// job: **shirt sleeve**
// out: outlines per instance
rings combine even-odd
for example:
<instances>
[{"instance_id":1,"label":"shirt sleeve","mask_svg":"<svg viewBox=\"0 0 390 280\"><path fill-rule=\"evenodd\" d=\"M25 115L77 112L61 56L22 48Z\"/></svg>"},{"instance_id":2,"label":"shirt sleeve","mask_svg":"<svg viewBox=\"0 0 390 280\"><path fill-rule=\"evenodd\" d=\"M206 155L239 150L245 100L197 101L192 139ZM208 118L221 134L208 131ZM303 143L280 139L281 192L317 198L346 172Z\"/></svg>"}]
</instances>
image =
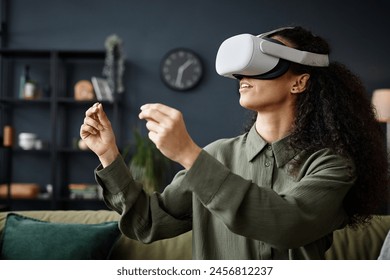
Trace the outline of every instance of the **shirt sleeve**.
<instances>
[{"instance_id":1,"label":"shirt sleeve","mask_svg":"<svg viewBox=\"0 0 390 280\"><path fill-rule=\"evenodd\" d=\"M119 222L119 226L122 232L130 238L139 240L145 243L149 243L161 239L170 238L191 230L192 226L192 194L179 187L183 174L179 172L171 184L167 186L163 194L155 193L149 195L144 192L142 185L134 180L122 157L119 155L115 161L105 168L98 166L95 171L95 179L103 189L104 201L109 208L121 214L121 218Z\"/></svg>"},{"instance_id":2,"label":"shirt sleeve","mask_svg":"<svg viewBox=\"0 0 390 280\"><path fill-rule=\"evenodd\" d=\"M342 206L343 199L355 180L355 176L351 174L351 166L345 159L331 154L323 155L313 155L313 159L309 160L309 167L305 167L305 174L300 174L301 178L283 193L277 193L271 189L259 186L233 173L216 159L203 150L198 158L183 180L182 184L188 187L208 210L217 217L234 233L268 243L277 248L294 248L305 245L326 235L345 224L346 216Z\"/></svg>"}]
</instances>

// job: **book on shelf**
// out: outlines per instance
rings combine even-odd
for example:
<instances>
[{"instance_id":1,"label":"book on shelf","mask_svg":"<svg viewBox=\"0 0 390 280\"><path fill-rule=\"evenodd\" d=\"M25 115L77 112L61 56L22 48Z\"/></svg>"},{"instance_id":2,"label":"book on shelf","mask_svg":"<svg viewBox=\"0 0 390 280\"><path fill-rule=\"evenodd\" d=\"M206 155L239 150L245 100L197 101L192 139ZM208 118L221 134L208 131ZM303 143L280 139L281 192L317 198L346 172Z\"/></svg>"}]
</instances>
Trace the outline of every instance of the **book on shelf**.
<instances>
[{"instance_id":1,"label":"book on shelf","mask_svg":"<svg viewBox=\"0 0 390 280\"><path fill-rule=\"evenodd\" d=\"M68 185L69 193L69 198L72 199L102 199L102 197L101 188L96 184L87 184L81 183L79 184L70 184Z\"/></svg>"},{"instance_id":2,"label":"book on shelf","mask_svg":"<svg viewBox=\"0 0 390 280\"><path fill-rule=\"evenodd\" d=\"M91 79L95 93L96 97L98 100L99 101L106 101L113 102L114 100L113 93L106 79L98 77L92 77Z\"/></svg>"}]
</instances>

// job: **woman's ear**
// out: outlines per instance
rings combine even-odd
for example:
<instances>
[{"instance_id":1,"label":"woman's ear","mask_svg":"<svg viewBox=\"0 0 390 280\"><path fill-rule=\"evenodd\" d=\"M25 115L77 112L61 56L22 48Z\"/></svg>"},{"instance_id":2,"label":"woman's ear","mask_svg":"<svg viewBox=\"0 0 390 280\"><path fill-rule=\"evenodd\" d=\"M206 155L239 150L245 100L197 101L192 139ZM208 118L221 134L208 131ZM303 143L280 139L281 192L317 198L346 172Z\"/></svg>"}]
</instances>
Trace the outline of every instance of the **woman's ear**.
<instances>
[{"instance_id":1,"label":"woman's ear","mask_svg":"<svg viewBox=\"0 0 390 280\"><path fill-rule=\"evenodd\" d=\"M310 77L310 74L306 73L297 76L291 89L291 93L294 94L296 94L304 92L306 89L307 88Z\"/></svg>"}]
</instances>

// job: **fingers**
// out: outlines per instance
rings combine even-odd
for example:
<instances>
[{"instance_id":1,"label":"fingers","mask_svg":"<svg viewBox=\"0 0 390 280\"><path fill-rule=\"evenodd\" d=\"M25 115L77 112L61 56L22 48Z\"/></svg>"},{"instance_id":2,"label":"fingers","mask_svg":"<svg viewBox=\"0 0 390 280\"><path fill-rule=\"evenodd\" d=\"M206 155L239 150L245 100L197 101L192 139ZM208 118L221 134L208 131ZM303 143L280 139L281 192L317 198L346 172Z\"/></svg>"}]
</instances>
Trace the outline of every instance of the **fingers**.
<instances>
[{"instance_id":1,"label":"fingers","mask_svg":"<svg viewBox=\"0 0 390 280\"><path fill-rule=\"evenodd\" d=\"M103 126L100 124L99 120L97 120L91 117L85 117L84 119L84 123L82 124L95 128L97 130L103 130Z\"/></svg>"},{"instance_id":2,"label":"fingers","mask_svg":"<svg viewBox=\"0 0 390 280\"><path fill-rule=\"evenodd\" d=\"M101 131L110 126L110 122L107 117L103 109L102 104L101 104L97 102L86 111L85 116L83 123L80 128L80 135L82 139L84 139L90 135L95 135L100 131Z\"/></svg>"},{"instance_id":3,"label":"fingers","mask_svg":"<svg viewBox=\"0 0 390 280\"><path fill-rule=\"evenodd\" d=\"M177 110L162 104L156 103L154 104L148 104L141 106L141 113L139 114L139 118L142 119L149 120L147 121L152 120L158 123L163 126L167 126L170 127L172 121L177 121L181 118L182 118L181 112Z\"/></svg>"},{"instance_id":4,"label":"fingers","mask_svg":"<svg viewBox=\"0 0 390 280\"><path fill-rule=\"evenodd\" d=\"M91 118L95 117L96 119L96 114L98 110L98 107L100 103L98 102L97 102L91 106L86 112L86 114L85 112L86 117L93 117Z\"/></svg>"},{"instance_id":5,"label":"fingers","mask_svg":"<svg viewBox=\"0 0 390 280\"><path fill-rule=\"evenodd\" d=\"M154 143L155 143L156 147L159 148L159 140L158 135L157 133L153 131L149 131L148 136L150 140Z\"/></svg>"},{"instance_id":6,"label":"fingers","mask_svg":"<svg viewBox=\"0 0 390 280\"><path fill-rule=\"evenodd\" d=\"M96 129L95 129L92 127L88 125L84 124L82 126L81 124L80 132L80 136L83 140L84 139L91 135L92 133L92 135L96 135L97 133Z\"/></svg>"},{"instance_id":7,"label":"fingers","mask_svg":"<svg viewBox=\"0 0 390 280\"><path fill-rule=\"evenodd\" d=\"M179 163L188 170L191 167L201 151L201 148L196 145L187 132L182 113L177 110L162 104L146 104L141 107L141 111L138 118L147 120L146 125L149 131L148 135L150 139L162 153L164 155L174 161Z\"/></svg>"},{"instance_id":8,"label":"fingers","mask_svg":"<svg viewBox=\"0 0 390 280\"><path fill-rule=\"evenodd\" d=\"M149 138L157 145L160 140L165 141L162 139L157 140L157 135L160 137L166 137L169 133L173 137L180 135L184 128L183 120L181 112L177 110L162 104L146 104L141 107L141 111L139 115L139 119L146 119L146 126L150 133Z\"/></svg>"},{"instance_id":9,"label":"fingers","mask_svg":"<svg viewBox=\"0 0 390 280\"><path fill-rule=\"evenodd\" d=\"M146 125L147 129L151 132L157 133L159 134L164 133L164 129L160 124L153 120L148 120L146 123Z\"/></svg>"},{"instance_id":10,"label":"fingers","mask_svg":"<svg viewBox=\"0 0 390 280\"><path fill-rule=\"evenodd\" d=\"M103 107L101 103L99 103L96 107L96 113L97 119L103 127L103 128L107 128L111 126L111 124L108 118L103 109Z\"/></svg>"},{"instance_id":11,"label":"fingers","mask_svg":"<svg viewBox=\"0 0 390 280\"><path fill-rule=\"evenodd\" d=\"M141 111L147 110L148 109L160 111L162 113L166 115L170 115L175 114L178 112L176 109L170 107L163 104L158 103L154 103L152 104L146 104L142 106L141 107Z\"/></svg>"},{"instance_id":12,"label":"fingers","mask_svg":"<svg viewBox=\"0 0 390 280\"><path fill-rule=\"evenodd\" d=\"M87 110L85 114L86 116L84 119L84 124L89 125L93 127L98 130L102 130L110 126L110 122L105 113L103 109L102 104L98 103L95 103L94 105Z\"/></svg>"}]
</instances>

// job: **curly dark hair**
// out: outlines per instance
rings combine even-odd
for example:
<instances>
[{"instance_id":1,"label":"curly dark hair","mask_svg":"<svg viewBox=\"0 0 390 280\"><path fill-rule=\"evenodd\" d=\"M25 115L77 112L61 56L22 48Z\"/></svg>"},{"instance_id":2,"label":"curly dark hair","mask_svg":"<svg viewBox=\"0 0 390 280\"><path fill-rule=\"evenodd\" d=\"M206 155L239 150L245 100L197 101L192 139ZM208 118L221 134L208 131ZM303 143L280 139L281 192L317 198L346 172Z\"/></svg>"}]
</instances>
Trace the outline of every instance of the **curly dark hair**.
<instances>
[{"instance_id":1,"label":"curly dark hair","mask_svg":"<svg viewBox=\"0 0 390 280\"><path fill-rule=\"evenodd\" d=\"M337 62L331 62L328 67L314 67L291 63L290 70L298 74L309 73L310 77L308 86L304 93L297 96L295 122L291 132L290 144L293 148L310 152L325 148L329 148L337 154L351 159L355 164L357 180L344 199L344 207L349 217L348 223L351 227L369 222L373 214L376 214L387 196L388 178L388 160L384 133L375 117L375 112L362 81L345 66ZM329 44L322 38L301 27L296 27L292 29L285 29L270 35L270 37L279 36L291 43L296 49L323 54L330 54ZM256 113L252 119L251 124L255 123ZM297 168L299 163L294 163Z\"/></svg>"}]
</instances>

